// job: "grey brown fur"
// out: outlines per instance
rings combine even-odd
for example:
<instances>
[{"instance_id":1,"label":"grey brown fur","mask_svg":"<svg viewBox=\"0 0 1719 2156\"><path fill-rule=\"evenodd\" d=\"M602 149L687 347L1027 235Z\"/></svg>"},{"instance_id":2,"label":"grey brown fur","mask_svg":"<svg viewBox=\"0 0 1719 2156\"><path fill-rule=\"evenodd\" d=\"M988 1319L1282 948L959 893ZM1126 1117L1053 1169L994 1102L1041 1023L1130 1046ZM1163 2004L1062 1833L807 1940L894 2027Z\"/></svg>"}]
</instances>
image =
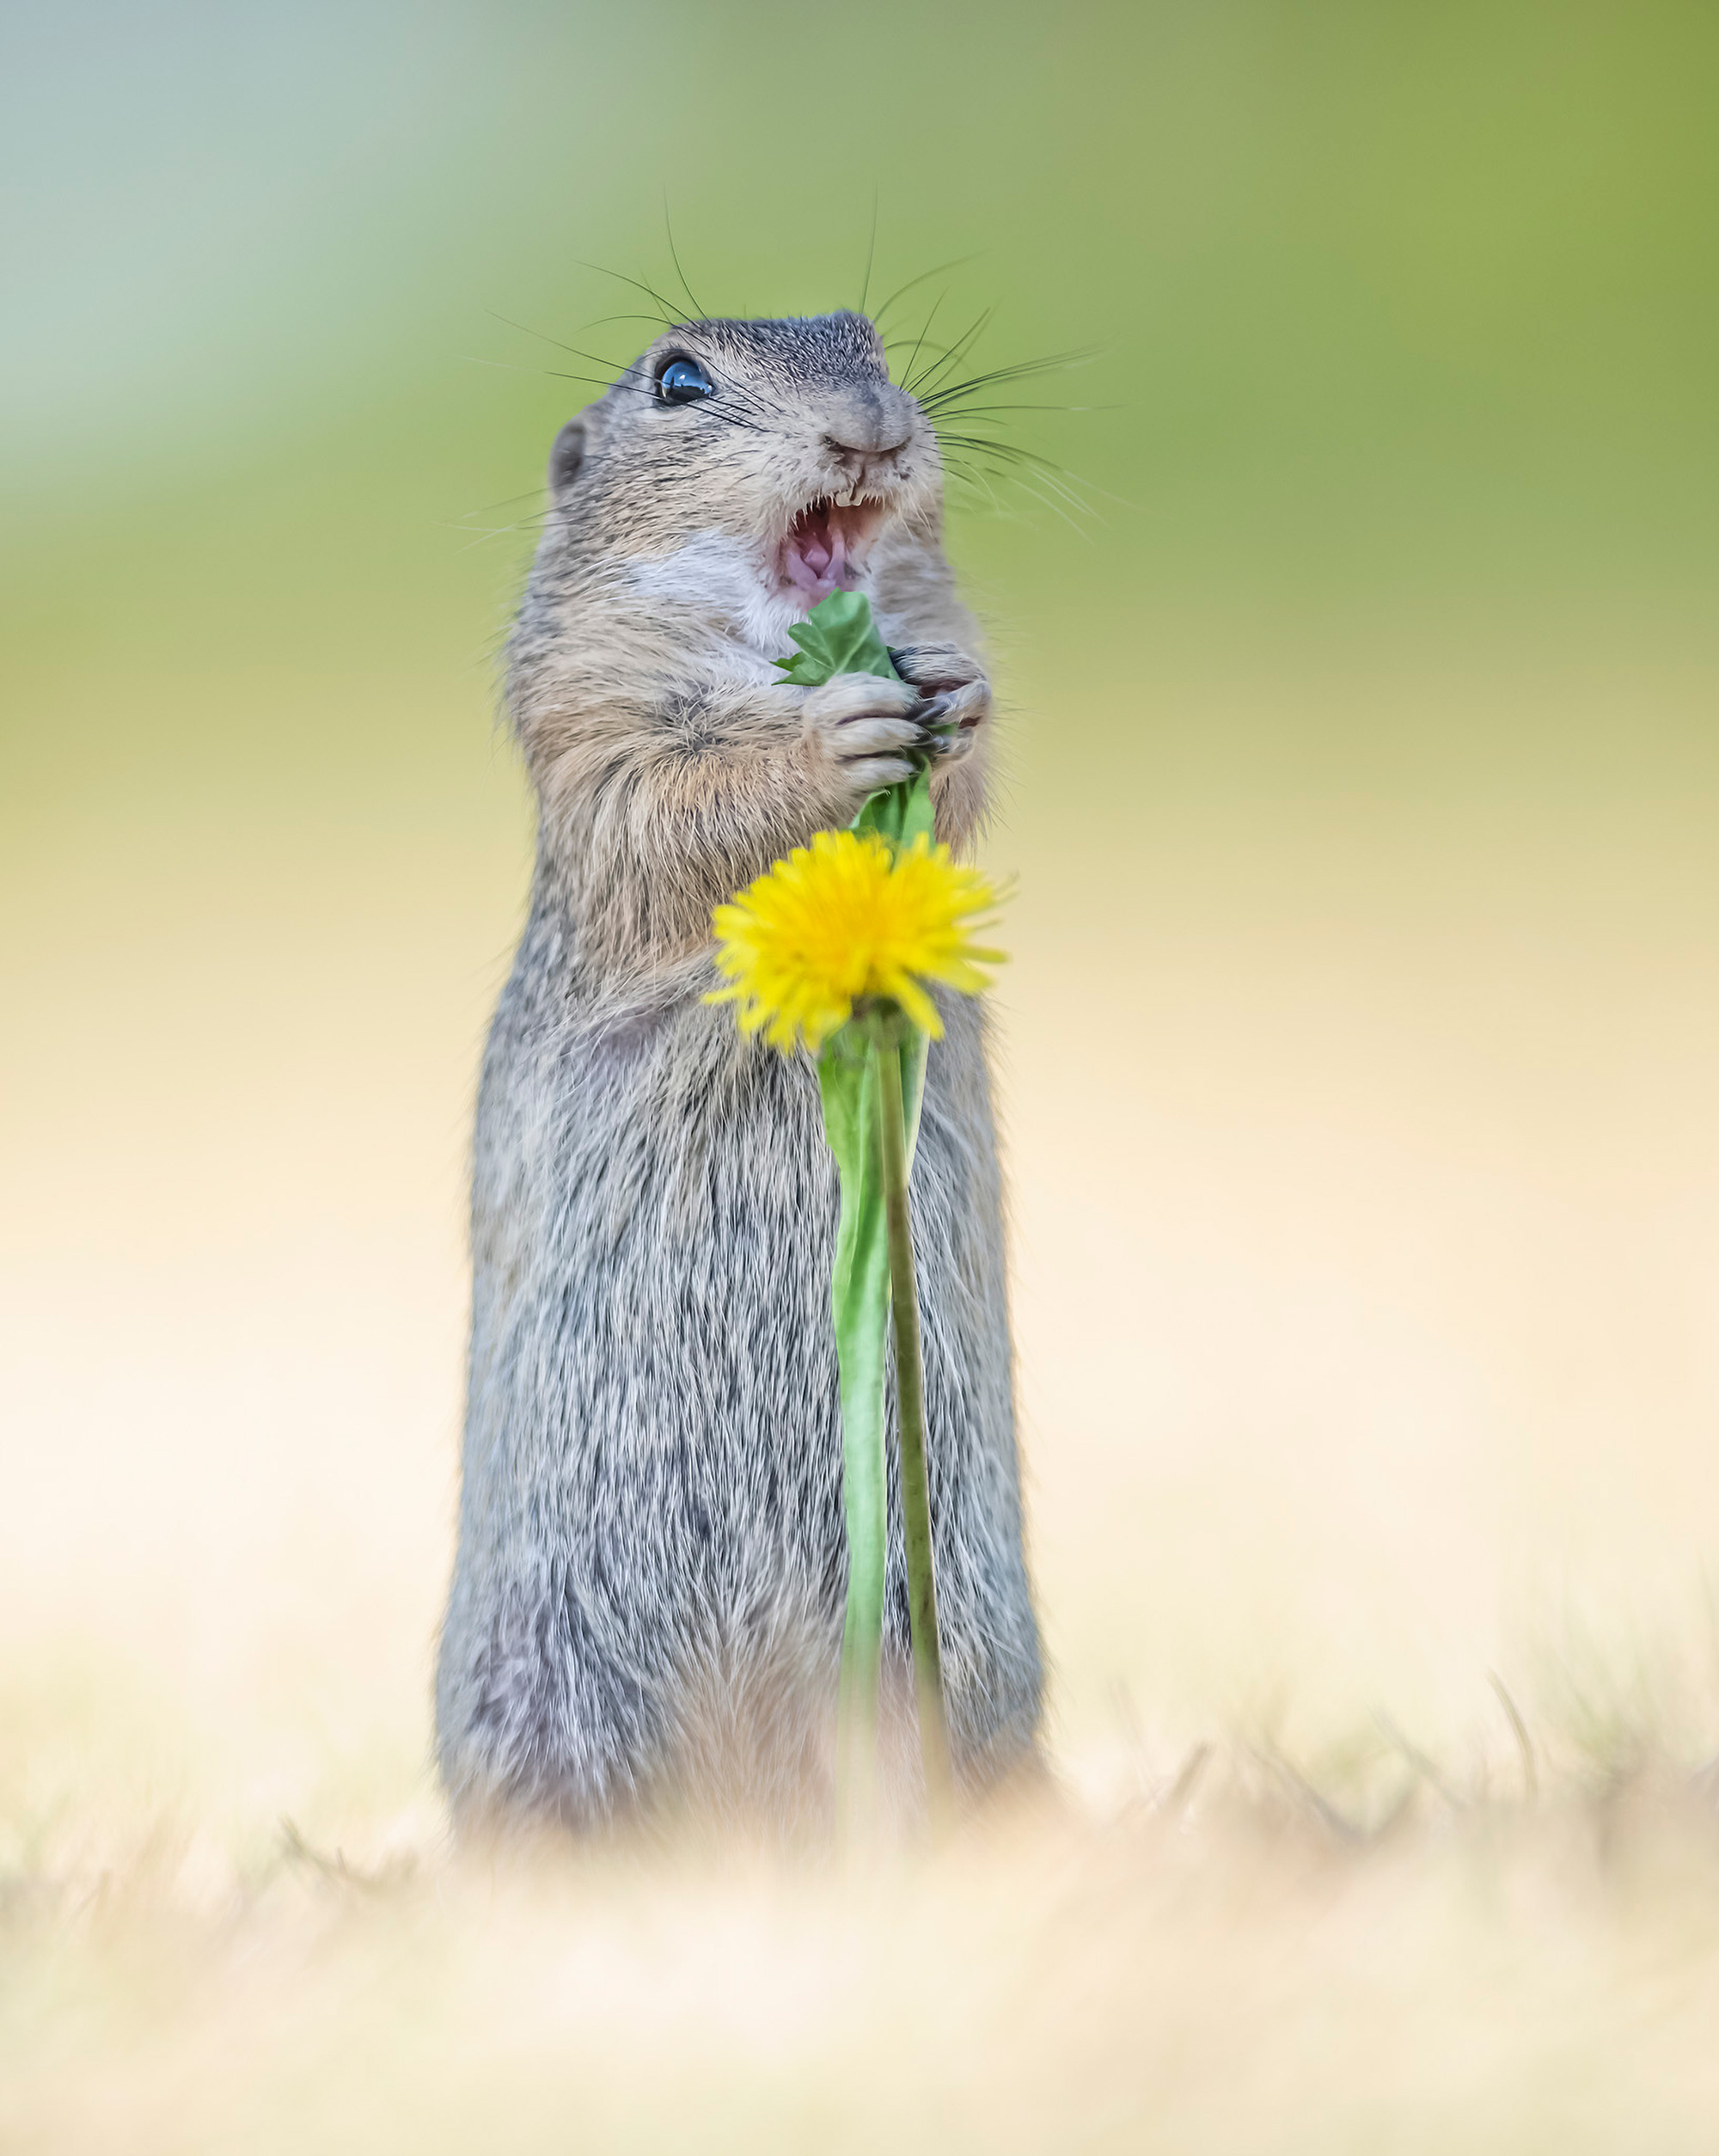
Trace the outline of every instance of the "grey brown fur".
<instances>
[{"instance_id":1,"label":"grey brown fur","mask_svg":"<svg viewBox=\"0 0 1719 2156\"><path fill-rule=\"evenodd\" d=\"M484 1058L474 1145L473 1328L457 1560L441 1641L436 1700L439 1765L459 1817L554 1820L587 1828L686 1810L813 1820L827 1810L845 1569L835 1360L828 1293L837 1198L812 1064L740 1038L730 1008L710 1007L712 908L817 830L845 824L868 792L907 773L903 750L927 738L921 689L961 728L933 773L940 835L963 848L984 814L990 696L941 546L941 475L933 432L916 403L890 382L872 324L842 313L811 321L690 323L665 336L559 438L551 469L553 505L511 649L509 707L540 802L540 845L529 917ZM925 1332L931 1478L945 1663L958 1770L974 1791L1035 1761L1041 1660L1022 1547L1000 1189L981 1009L953 996L932 1054L912 1196ZM817 499L854 504L877 524L860 583L915 688L853 676L811 691L782 686L772 666L804 604L776 573L795 517ZM894 1484L885 1659L901 1773L908 1780L906 1587ZM707 402L675 407L657 395L658 371L676 353L700 360L718 387Z\"/></svg>"}]
</instances>

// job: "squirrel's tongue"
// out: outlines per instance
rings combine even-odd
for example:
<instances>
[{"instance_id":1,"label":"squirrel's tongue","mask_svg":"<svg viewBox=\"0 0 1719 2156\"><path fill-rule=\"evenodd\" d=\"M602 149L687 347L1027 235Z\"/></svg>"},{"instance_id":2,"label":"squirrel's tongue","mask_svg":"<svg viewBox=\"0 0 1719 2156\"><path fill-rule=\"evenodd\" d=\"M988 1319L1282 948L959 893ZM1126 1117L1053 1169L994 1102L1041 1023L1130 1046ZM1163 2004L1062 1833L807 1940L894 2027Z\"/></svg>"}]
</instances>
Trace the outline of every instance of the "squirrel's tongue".
<instances>
[{"instance_id":1,"label":"squirrel's tongue","mask_svg":"<svg viewBox=\"0 0 1719 2156\"><path fill-rule=\"evenodd\" d=\"M829 503L820 502L802 513L790 530L781 549L781 569L786 581L817 603L836 588L849 588L858 574L858 565L850 556L847 513Z\"/></svg>"}]
</instances>

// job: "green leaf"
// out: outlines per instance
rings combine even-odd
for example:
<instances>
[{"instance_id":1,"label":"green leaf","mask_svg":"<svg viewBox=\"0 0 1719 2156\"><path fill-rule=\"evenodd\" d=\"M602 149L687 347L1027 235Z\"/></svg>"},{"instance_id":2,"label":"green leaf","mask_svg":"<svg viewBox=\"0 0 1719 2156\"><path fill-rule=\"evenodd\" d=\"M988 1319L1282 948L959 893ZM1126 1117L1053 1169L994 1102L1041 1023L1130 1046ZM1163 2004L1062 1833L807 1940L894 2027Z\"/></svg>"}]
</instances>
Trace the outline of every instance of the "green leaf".
<instances>
[{"instance_id":1,"label":"green leaf","mask_svg":"<svg viewBox=\"0 0 1719 2156\"><path fill-rule=\"evenodd\" d=\"M863 593L837 590L813 608L805 621L787 632L798 649L792 658L775 661L788 684L807 687L820 686L841 673L867 673L890 680L900 679L872 620L869 601Z\"/></svg>"},{"instance_id":2,"label":"green leaf","mask_svg":"<svg viewBox=\"0 0 1719 2156\"><path fill-rule=\"evenodd\" d=\"M934 840L934 816L927 772L921 769L914 779L874 793L863 805L850 826L857 832L877 832L896 850L912 842L921 833Z\"/></svg>"},{"instance_id":3,"label":"green leaf","mask_svg":"<svg viewBox=\"0 0 1719 2156\"><path fill-rule=\"evenodd\" d=\"M782 672L785 684L817 688L840 673L866 672L890 680L900 680L872 619L868 600L863 593L837 591L818 603L804 622L788 631L798 649L792 658L774 662ZM926 776L929 755L921 749L906 752L918 768L915 778L869 798L852 823L855 831L877 830L896 847L909 842L921 830L934 837L933 820Z\"/></svg>"}]
</instances>

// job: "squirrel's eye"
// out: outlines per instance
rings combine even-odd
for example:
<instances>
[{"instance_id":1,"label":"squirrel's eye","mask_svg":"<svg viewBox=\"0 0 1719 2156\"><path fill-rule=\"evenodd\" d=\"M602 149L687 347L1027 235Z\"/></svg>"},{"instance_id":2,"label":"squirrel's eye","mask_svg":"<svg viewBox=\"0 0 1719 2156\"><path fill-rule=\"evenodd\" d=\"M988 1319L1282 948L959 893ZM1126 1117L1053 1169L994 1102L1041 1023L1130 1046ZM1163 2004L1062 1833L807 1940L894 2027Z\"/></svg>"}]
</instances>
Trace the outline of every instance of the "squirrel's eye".
<instances>
[{"instance_id":1,"label":"squirrel's eye","mask_svg":"<svg viewBox=\"0 0 1719 2156\"><path fill-rule=\"evenodd\" d=\"M658 393L664 401L673 404L690 403L715 395L715 386L703 368L695 361L682 358L670 359L658 376Z\"/></svg>"}]
</instances>

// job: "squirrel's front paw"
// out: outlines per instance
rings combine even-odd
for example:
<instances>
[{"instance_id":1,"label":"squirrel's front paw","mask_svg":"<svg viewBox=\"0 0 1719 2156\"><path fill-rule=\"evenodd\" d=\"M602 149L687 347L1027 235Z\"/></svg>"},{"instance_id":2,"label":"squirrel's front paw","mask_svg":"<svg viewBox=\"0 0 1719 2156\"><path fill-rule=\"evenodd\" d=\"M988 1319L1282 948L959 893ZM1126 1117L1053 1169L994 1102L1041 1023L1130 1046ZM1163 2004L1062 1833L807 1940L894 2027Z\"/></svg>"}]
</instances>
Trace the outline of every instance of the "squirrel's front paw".
<instances>
[{"instance_id":1,"label":"squirrel's front paw","mask_svg":"<svg viewBox=\"0 0 1719 2156\"><path fill-rule=\"evenodd\" d=\"M891 649L890 656L898 673L928 700L921 714L924 724L938 732L935 754L942 762L957 761L970 751L979 730L991 716L992 700L990 684L979 664L953 644L935 643Z\"/></svg>"},{"instance_id":2,"label":"squirrel's front paw","mask_svg":"<svg viewBox=\"0 0 1719 2156\"><path fill-rule=\"evenodd\" d=\"M926 746L922 701L914 687L864 673L836 676L823 686L804 691L802 709L803 734L808 750L860 799L870 793L911 777L915 768L908 752Z\"/></svg>"}]
</instances>

